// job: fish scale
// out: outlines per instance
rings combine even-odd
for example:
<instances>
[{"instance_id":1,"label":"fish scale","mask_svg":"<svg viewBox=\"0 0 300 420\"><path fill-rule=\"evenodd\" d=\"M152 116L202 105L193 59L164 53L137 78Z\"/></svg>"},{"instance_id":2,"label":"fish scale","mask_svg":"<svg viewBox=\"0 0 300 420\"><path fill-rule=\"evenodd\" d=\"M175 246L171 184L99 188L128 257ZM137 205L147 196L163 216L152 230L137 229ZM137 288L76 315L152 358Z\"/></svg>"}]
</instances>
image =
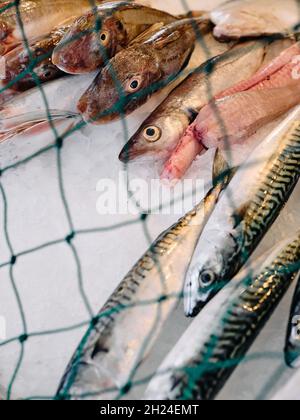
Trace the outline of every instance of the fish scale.
<instances>
[{"instance_id":1,"label":"fish scale","mask_svg":"<svg viewBox=\"0 0 300 420\"><path fill-rule=\"evenodd\" d=\"M195 356L187 360L179 366L171 363L171 356L173 362L183 349L179 347L174 349L168 362L172 366L171 373L159 382L159 374L152 383L146 396L151 398L188 399L198 399L207 400L215 398L236 367L238 362L243 358L291 284L295 279L299 270L300 248L300 236L298 232L297 238L283 247L270 264L266 263L261 273L248 282L247 276L243 278L233 293L227 294L228 298L220 303L215 303L215 308L219 308L213 321L213 325L208 325L206 338L195 351ZM157 390L155 396L150 392L156 388ZM160 389L166 390L162 395ZM183 336L182 341L187 338ZM163 387L167 383L167 388Z\"/></svg>"},{"instance_id":2,"label":"fish scale","mask_svg":"<svg viewBox=\"0 0 300 420\"><path fill-rule=\"evenodd\" d=\"M211 213L229 177L220 182L209 192L204 200L158 238L127 275L103 307L79 346L65 373L58 390L58 398L63 399L84 399L83 395L91 393L98 398L115 398L130 381L132 373L146 356L179 298L182 292L182 285L189 261L201 232ZM108 389L114 389L108 394L99 392Z\"/></svg>"},{"instance_id":3,"label":"fish scale","mask_svg":"<svg viewBox=\"0 0 300 420\"><path fill-rule=\"evenodd\" d=\"M300 123L295 122L289 131L285 136L290 139L283 144L281 154L270 162L270 166L264 175L264 180L256 195L257 199L253 200L251 203L243 224L243 248L247 253L251 251L260 240L265 229L276 219L278 210L282 208L282 201L287 201L294 187L298 181L300 173L299 163L300 157ZM267 180L270 177L275 182L270 185ZM278 160L280 163L278 166Z\"/></svg>"},{"instance_id":4,"label":"fish scale","mask_svg":"<svg viewBox=\"0 0 300 420\"><path fill-rule=\"evenodd\" d=\"M299 180L300 170L299 166L300 152L300 123L298 119L300 109L296 108L286 119L278 129L255 150L247 162L240 169L217 206L198 243L185 282L185 311L187 316L195 316L205 305L226 283L232 279L247 261L279 215L289 198ZM255 168L252 168L253 162L254 158Z\"/></svg>"}]
</instances>

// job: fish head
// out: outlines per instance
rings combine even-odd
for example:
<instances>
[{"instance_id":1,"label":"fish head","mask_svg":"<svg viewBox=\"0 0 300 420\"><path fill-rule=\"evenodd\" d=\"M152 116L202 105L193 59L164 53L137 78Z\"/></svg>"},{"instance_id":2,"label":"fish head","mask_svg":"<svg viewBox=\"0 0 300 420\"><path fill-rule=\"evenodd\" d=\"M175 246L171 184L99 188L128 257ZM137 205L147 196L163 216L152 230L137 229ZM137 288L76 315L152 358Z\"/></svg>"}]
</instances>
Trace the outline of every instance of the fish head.
<instances>
[{"instance_id":1,"label":"fish head","mask_svg":"<svg viewBox=\"0 0 300 420\"><path fill-rule=\"evenodd\" d=\"M184 305L186 317L195 317L202 309L219 291L224 285L224 273L226 273L228 268L228 255L232 253L234 244L232 240L223 241L223 232L211 231L206 235L200 239L195 251L191 264L186 276L184 287ZM212 240L207 240L208 236Z\"/></svg>"},{"instance_id":2,"label":"fish head","mask_svg":"<svg viewBox=\"0 0 300 420\"><path fill-rule=\"evenodd\" d=\"M150 156L157 158L168 158L177 145L189 123L187 115L179 110L181 109L166 113L163 112L163 103L155 112L154 114L147 119L124 147L120 154L119 158L122 162L126 163L140 157Z\"/></svg>"},{"instance_id":3,"label":"fish head","mask_svg":"<svg viewBox=\"0 0 300 420\"><path fill-rule=\"evenodd\" d=\"M130 113L147 101L155 84L161 77L161 71L145 49L137 48L138 49L129 48L118 53L115 57L111 59L108 65L103 68L95 79L92 84L82 96L78 103L78 110L86 121L98 124L109 122L124 116Z\"/></svg>"},{"instance_id":4,"label":"fish head","mask_svg":"<svg viewBox=\"0 0 300 420\"><path fill-rule=\"evenodd\" d=\"M288 342L287 346L285 350L285 356L287 365L293 368L299 368L300 366L300 316L296 316L292 319L292 323Z\"/></svg>"},{"instance_id":5,"label":"fish head","mask_svg":"<svg viewBox=\"0 0 300 420\"><path fill-rule=\"evenodd\" d=\"M77 19L63 38L53 51L52 59L54 64L62 70L68 73L75 74L80 74L95 71L101 67L115 54L119 47L123 46L126 40L126 32L121 21L113 16L106 16L103 11L97 13L92 11Z\"/></svg>"}]
</instances>

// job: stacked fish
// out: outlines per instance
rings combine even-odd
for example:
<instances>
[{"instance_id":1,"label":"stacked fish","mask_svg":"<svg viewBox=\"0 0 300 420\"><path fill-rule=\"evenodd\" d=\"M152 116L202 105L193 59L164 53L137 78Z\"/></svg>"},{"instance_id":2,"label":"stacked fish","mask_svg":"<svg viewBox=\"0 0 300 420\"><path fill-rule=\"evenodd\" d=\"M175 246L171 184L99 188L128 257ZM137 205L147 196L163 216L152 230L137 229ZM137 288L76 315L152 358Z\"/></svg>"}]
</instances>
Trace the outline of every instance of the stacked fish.
<instances>
[{"instance_id":1,"label":"stacked fish","mask_svg":"<svg viewBox=\"0 0 300 420\"><path fill-rule=\"evenodd\" d=\"M20 113L20 99L11 98L38 85L67 74L97 73L95 78L79 99L75 109L48 110L54 120L80 116L86 123L103 124L131 114L157 92L174 83L174 89L142 125L121 152L120 161L127 162L145 156L163 159L162 178L172 182L182 178L197 156L216 147L213 175L213 186L202 202L158 238L132 269L94 319L65 372L57 393L59 399L120 398L130 392L138 368L150 352L177 302L183 298L187 317L194 317L200 313L149 384L144 398L167 399L214 399L246 353L299 273L300 241L299 231L261 260L253 261L252 255L278 218L299 180L300 136L300 48L298 29L300 14L297 0L241 0L230 1L210 13L197 12L184 16L176 16L131 2L95 2L91 12L89 0L68 1L24 0L17 7L9 2L1 4L0 44L6 65L2 80L0 126L5 132L1 140L42 123L44 117L39 113L33 118ZM300 365L300 281L296 288L287 331L285 358L290 367ZM228 151L236 144L243 143L260 128L282 116L285 120L255 148L240 168L232 168ZM192 72L185 71L197 43L207 51ZM41 25L31 24L38 17Z\"/></svg>"}]
</instances>

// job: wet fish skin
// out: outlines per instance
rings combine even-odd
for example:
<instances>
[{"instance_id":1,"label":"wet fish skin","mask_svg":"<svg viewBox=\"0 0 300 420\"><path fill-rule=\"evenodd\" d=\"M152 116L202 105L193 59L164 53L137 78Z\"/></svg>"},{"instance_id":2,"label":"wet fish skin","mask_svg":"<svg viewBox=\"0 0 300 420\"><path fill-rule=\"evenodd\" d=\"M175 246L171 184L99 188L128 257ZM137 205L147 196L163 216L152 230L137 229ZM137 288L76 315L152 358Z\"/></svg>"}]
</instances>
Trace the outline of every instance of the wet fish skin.
<instances>
[{"instance_id":1,"label":"wet fish skin","mask_svg":"<svg viewBox=\"0 0 300 420\"><path fill-rule=\"evenodd\" d=\"M96 10L90 11L76 20L61 42L55 49L53 53L53 63L57 65L60 69L68 73L75 74L80 74L94 71L101 68L109 58L113 57L116 53L127 46L135 38L155 23L160 22L167 24L177 19L168 13L130 2L121 1L119 2L111 2L98 6ZM98 25L100 29L96 29Z\"/></svg>"},{"instance_id":2,"label":"wet fish skin","mask_svg":"<svg viewBox=\"0 0 300 420\"><path fill-rule=\"evenodd\" d=\"M35 80L29 69L24 76L18 80L15 80L19 75L27 70L32 62L36 59L36 64L33 69L41 84L42 83L55 79L65 74L52 63L51 57L53 49L59 42L70 26L73 19L68 23L66 21L63 26L56 28L47 35L29 44L30 52L30 56L27 48L23 46L17 47L5 55L5 78L0 82L3 87L12 82L14 82L10 89L22 92L36 86Z\"/></svg>"},{"instance_id":3,"label":"wet fish skin","mask_svg":"<svg viewBox=\"0 0 300 420\"><path fill-rule=\"evenodd\" d=\"M198 142L203 145L206 150L210 148L219 147L228 148L232 145L241 142L257 132L258 129L264 126L268 123L283 115L299 103L300 99L300 83L298 81L288 83L285 87L271 88L273 89L254 90L243 92L218 100L211 105L203 108L198 117L194 129L194 134ZM249 111L241 117L241 110ZM223 122L222 127L219 121ZM224 126L226 131L224 133Z\"/></svg>"},{"instance_id":4,"label":"wet fish skin","mask_svg":"<svg viewBox=\"0 0 300 420\"><path fill-rule=\"evenodd\" d=\"M37 38L50 32L55 27L65 20L73 16L77 16L85 12L91 8L91 4L89 0L76 0L75 2L71 0L20 0L19 5L19 9L26 36L29 39ZM13 1L8 1L2 4L3 11L0 15L0 46L2 54L10 50L16 45L21 43L23 37L19 25L17 11ZM96 4L102 0L95 0Z\"/></svg>"},{"instance_id":5,"label":"wet fish skin","mask_svg":"<svg viewBox=\"0 0 300 420\"><path fill-rule=\"evenodd\" d=\"M293 368L296 368L300 366L300 279L298 279L298 284L297 284L292 304L290 313L286 340L285 351L285 358L287 365Z\"/></svg>"},{"instance_id":6,"label":"wet fish skin","mask_svg":"<svg viewBox=\"0 0 300 420\"><path fill-rule=\"evenodd\" d=\"M82 342L81 352L75 354L67 369L57 394L59 398L82 399L81 395L88 393L97 399L116 398L120 391L128 382L131 372L148 353L168 316L177 303L182 290L182 284L189 258L193 251L200 234L219 198L221 192L229 180L224 178L223 182L217 183L198 206L160 236L124 279L100 312L98 320ZM147 337L151 337L146 346L144 354L140 354L141 348ZM108 388L112 391L102 394L100 391ZM154 302L152 303L138 305L139 302ZM174 297L163 299L169 295Z\"/></svg>"},{"instance_id":7,"label":"wet fish skin","mask_svg":"<svg viewBox=\"0 0 300 420\"><path fill-rule=\"evenodd\" d=\"M196 20L185 19L167 25L158 31L156 30L135 42L129 47L117 53L100 72L90 87L81 98L78 103L78 109L85 120L96 124L100 124L112 121L129 114L146 102L153 93L165 86L175 79L183 68L187 65L194 48L196 32L194 27ZM207 21L203 24L207 27Z\"/></svg>"},{"instance_id":8,"label":"wet fish skin","mask_svg":"<svg viewBox=\"0 0 300 420\"><path fill-rule=\"evenodd\" d=\"M218 394L246 354L275 310L291 284L297 277L299 270L300 246L300 236L298 231L297 236L276 247L263 263L253 267L249 267L236 277L231 285L223 290L216 298L193 323L159 369L157 374L151 382L146 392L146 399L207 400L215 399ZM185 343L190 343L192 348L187 352ZM159 374L169 369L168 373Z\"/></svg>"},{"instance_id":9,"label":"wet fish skin","mask_svg":"<svg viewBox=\"0 0 300 420\"><path fill-rule=\"evenodd\" d=\"M161 178L171 180L181 178L198 154L205 153L208 148L221 147L228 149L237 143L242 143L262 127L285 113L299 102L300 86L299 80L293 77L295 68L294 58L299 55L299 42L284 50L269 63L248 79L236 84L220 93L208 104L201 109L196 119L189 127L166 164Z\"/></svg>"},{"instance_id":10,"label":"wet fish skin","mask_svg":"<svg viewBox=\"0 0 300 420\"><path fill-rule=\"evenodd\" d=\"M224 194L198 242L185 282L185 312L187 316L196 316L211 298L216 295L225 284L232 279L249 258L278 216L289 198L298 181L300 173L299 165L300 151L300 123L292 120L299 116L298 109L289 116L280 127L282 135L278 136L278 129L259 146L241 168Z\"/></svg>"},{"instance_id":11,"label":"wet fish skin","mask_svg":"<svg viewBox=\"0 0 300 420\"><path fill-rule=\"evenodd\" d=\"M297 0L287 0L283 1L279 0L234 0L227 2L213 10L210 14L210 18L215 25L214 33L217 38L222 40L235 39L254 37L279 33L290 32L294 27L300 23L300 8Z\"/></svg>"},{"instance_id":12,"label":"wet fish skin","mask_svg":"<svg viewBox=\"0 0 300 420\"><path fill-rule=\"evenodd\" d=\"M290 40L282 40L271 43L267 40L260 40L256 42L248 42L244 44L235 46L231 50L204 63L190 75L177 87L171 93L162 103L147 119L129 141L121 152L119 157L122 162L128 162L140 157L149 156L160 158L168 158L174 150L185 131L201 109L216 95L227 88L253 75L264 64L264 60L270 49L268 60L272 59L276 53L292 43ZM211 40L212 34L207 34L202 41L208 46L208 50L213 52L219 49L219 44ZM153 142L146 133L149 128L154 134Z\"/></svg>"}]
</instances>

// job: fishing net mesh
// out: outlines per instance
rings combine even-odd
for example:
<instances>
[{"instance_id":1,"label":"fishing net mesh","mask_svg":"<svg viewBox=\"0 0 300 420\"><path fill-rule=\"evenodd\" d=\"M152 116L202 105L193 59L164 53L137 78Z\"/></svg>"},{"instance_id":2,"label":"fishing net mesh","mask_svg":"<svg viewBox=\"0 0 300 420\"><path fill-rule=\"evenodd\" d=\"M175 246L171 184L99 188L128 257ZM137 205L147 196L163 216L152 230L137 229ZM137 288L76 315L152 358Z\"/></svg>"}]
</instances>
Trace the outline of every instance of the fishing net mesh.
<instances>
[{"instance_id":1,"label":"fishing net mesh","mask_svg":"<svg viewBox=\"0 0 300 420\"><path fill-rule=\"evenodd\" d=\"M34 69L37 63L36 59L32 58L29 66L11 82L1 90L0 94L11 87L16 82L30 73L34 79L37 87L43 96L44 104L49 124L56 140L52 144L42 148L33 154L6 166L0 167L0 191L3 204L3 223L4 229L1 241L5 241L10 253L10 259L0 262L0 269L8 268L11 287L18 305L19 314L22 321L22 329L19 335L0 342L0 347L8 346L14 342L19 343L19 356L8 386L5 398L10 399L22 365L24 361L27 345L30 340L38 336L55 335L63 334L87 326L87 331L76 351L76 357L79 361L82 350L100 316L110 316L113 312L124 311L133 306L127 305L118 306L99 315L95 314L84 287L85 280L82 274L81 258L74 242L75 237L92 233L100 234L108 229L117 230L127 225L139 224L150 247L152 241L148 229L147 222L151 215L146 213L141 209L139 216L134 220L106 227L101 227L93 229L77 229L72 218L72 210L66 196L63 173L63 159L62 152L66 141L72 141L72 134L83 127L85 123L81 121L74 125L60 136L52 120L46 94ZM39 332L28 330L27 316L21 296L19 292L15 273L16 267L23 257L50 247L54 247L63 243L67 244L71 251L77 276L73 281L78 283L82 301L90 317L75 325ZM31 249L26 249L22 252L15 252L10 232L11 224L15 222L10 217L10 203L3 178L8 176L12 171L20 166L28 168L33 160L38 159L43 155L53 153L56 157L59 194L68 223L69 233L60 239L43 243ZM26 38L19 9L19 1L12 1L1 6L0 14L11 8L16 8L19 25L23 34L24 44L30 56L31 53L29 42ZM135 379L135 369L129 376L128 383L120 390L118 398L124 397L134 386L148 382L150 378ZM52 399L56 398L65 399L69 398L67 386L64 391L58 395L29 396L28 399ZM128 140L128 129L125 118L123 119L124 141ZM175 299L174 295L158 297L157 301L162 302L166 299ZM141 356L151 337L147 337L140 350ZM188 3L182 0L183 6L187 13L189 9ZM75 376L77 367L75 362L73 366ZM105 393L106 390L100 390L96 393ZM81 397L90 397L88 392ZM91 8L96 4L91 0ZM136 304L148 304L144 301ZM155 331L155 325L152 331L153 335ZM200 43L203 47L203 38ZM119 113L122 114L122 108Z\"/></svg>"}]
</instances>

